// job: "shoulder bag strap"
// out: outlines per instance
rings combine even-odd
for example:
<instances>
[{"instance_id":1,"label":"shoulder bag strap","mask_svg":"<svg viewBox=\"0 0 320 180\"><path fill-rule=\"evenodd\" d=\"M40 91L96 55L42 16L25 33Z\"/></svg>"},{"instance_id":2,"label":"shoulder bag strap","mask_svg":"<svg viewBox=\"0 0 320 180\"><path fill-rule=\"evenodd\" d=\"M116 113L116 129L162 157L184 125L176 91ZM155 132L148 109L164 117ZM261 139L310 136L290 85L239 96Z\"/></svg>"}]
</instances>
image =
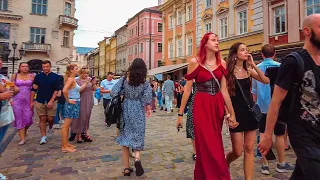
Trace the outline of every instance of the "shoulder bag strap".
<instances>
[{"instance_id":1,"label":"shoulder bag strap","mask_svg":"<svg viewBox=\"0 0 320 180\"><path fill-rule=\"evenodd\" d=\"M220 84L216 77L210 68L205 64L206 69L208 70L218 85L219 89L221 88L220 85Z\"/></svg>"},{"instance_id":2,"label":"shoulder bag strap","mask_svg":"<svg viewBox=\"0 0 320 180\"><path fill-rule=\"evenodd\" d=\"M245 100L248 107L251 112L252 108L249 101L246 97L241 85L237 78L234 76L238 86L244 99Z\"/></svg>"}]
</instances>

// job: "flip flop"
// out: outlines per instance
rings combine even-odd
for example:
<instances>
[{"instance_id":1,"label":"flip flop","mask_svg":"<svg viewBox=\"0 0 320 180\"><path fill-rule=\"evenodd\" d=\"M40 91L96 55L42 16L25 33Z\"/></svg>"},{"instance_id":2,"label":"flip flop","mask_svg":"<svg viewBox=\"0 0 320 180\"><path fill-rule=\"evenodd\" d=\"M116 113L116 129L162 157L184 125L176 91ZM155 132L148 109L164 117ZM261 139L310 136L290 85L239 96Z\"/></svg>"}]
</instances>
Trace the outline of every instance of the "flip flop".
<instances>
[{"instance_id":1,"label":"flip flop","mask_svg":"<svg viewBox=\"0 0 320 180\"><path fill-rule=\"evenodd\" d=\"M76 149L72 150L70 150L62 149L62 152L65 153L71 153L76 151Z\"/></svg>"}]
</instances>

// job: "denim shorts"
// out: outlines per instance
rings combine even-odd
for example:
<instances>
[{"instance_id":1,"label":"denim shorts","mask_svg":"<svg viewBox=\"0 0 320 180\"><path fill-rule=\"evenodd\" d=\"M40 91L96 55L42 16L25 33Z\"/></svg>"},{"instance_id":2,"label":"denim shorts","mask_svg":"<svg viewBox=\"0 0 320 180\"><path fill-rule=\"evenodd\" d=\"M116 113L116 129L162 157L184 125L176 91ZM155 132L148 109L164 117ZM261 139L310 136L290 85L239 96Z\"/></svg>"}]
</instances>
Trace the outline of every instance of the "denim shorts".
<instances>
[{"instance_id":1,"label":"denim shorts","mask_svg":"<svg viewBox=\"0 0 320 180\"><path fill-rule=\"evenodd\" d=\"M75 104L71 104L66 102L64 106L64 110L63 108L64 113L63 116L64 118L75 119L79 118L80 112L80 100L79 100L75 102L77 103Z\"/></svg>"}]
</instances>

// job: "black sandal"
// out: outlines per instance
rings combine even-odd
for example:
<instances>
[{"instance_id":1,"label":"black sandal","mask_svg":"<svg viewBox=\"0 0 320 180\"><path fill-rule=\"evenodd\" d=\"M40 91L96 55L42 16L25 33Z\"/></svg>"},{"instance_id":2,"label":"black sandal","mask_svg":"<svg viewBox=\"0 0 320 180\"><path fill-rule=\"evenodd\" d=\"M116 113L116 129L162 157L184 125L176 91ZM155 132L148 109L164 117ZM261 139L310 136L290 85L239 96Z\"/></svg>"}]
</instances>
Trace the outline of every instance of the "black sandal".
<instances>
[{"instance_id":1,"label":"black sandal","mask_svg":"<svg viewBox=\"0 0 320 180\"><path fill-rule=\"evenodd\" d=\"M83 139L80 137L77 138L77 143L80 143L78 144L83 143Z\"/></svg>"},{"instance_id":2,"label":"black sandal","mask_svg":"<svg viewBox=\"0 0 320 180\"><path fill-rule=\"evenodd\" d=\"M90 136L84 135L82 135L82 140L83 138L84 142L92 142L93 140Z\"/></svg>"},{"instance_id":3,"label":"black sandal","mask_svg":"<svg viewBox=\"0 0 320 180\"><path fill-rule=\"evenodd\" d=\"M123 172L124 176L130 176L133 171L133 168L125 168ZM128 171L130 172L125 172Z\"/></svg>"},{"instance_id":4,"label":"black sandal","mask_svg":"<svg viewBox=\"0 0 320 180\"><path fill-rule=\"evenodd\" d=\"M134 165L136 169L136 176L142 176L144 174L144 170L142 166L141 161L138 159L136 159Z\"/></svg>"},{"instance_id":5,"label":"black sandal","mask_svg":"<svg viewBox=\"0 0 320 180\"><path fill-rule=\"evenodd\" d=\"M70 141L74 141L75 137L76 139L76 134L75 133L71 133L71 134L68 140Z\"/></svg>"},{"instance_id":6,"label":"black sandal","mask_svg":"<svg viewBox=\"0 0 320 180\"><path fill-rule=\"evenodd\" d=\"M192 157L192 159L196 161L196 154L193 154Z\"/></svg>"}]
</instances>

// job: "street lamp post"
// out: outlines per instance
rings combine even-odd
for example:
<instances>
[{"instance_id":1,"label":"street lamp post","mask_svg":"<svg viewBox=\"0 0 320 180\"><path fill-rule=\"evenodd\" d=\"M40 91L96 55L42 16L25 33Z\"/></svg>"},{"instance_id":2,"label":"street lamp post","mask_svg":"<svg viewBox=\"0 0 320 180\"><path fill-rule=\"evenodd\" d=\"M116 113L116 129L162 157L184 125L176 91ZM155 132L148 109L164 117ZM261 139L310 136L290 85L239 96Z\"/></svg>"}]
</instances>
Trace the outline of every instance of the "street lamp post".
<instances>
[{"instance_id":1,"label":"street lamp post","mask_svg":"<svg viewBox=\"0 0 320 180\"><path fill-rule=\"evenodd\" d=\"M12 74L14 74L14 69L15 61L18 61L22 59L22 54L23 56L25 51L22 49L19 50L20 57L16 57L16 51L17 45L14 41L12 44L13 52L13 56L11 57L7 57L9 58L7 59L12 61ZM11 52L11 51L9 48L5 50L6 57L7 56L9 56Z\"/></svg>"}]
</instances>

